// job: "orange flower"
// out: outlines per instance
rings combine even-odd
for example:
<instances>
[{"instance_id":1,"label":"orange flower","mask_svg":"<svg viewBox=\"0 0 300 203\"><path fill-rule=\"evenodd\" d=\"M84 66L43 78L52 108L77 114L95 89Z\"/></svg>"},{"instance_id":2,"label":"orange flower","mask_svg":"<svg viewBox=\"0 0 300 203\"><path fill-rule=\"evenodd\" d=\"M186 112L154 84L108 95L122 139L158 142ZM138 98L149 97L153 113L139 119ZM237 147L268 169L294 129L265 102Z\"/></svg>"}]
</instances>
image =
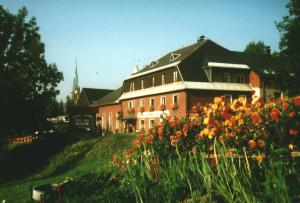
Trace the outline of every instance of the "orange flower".
<instances>
[{"instance_id":1,"label":"orange flower","mask_svg":"<svg viewBox=\"0 0 300 203\"><path fill-rule=\"evenodd\" d=\"M176 131L176 136L179 140L182 134L182 132L180 131Z\"/></svg>"},{"instance_id":2,"label":"orange flower","mask_svg":"<svg viewBox=\"0 0 300 203\"><path fill-rule=\"evenodd\" d=\"M220 135L222 136L219 136L219 141L222 142L224 141L224 136Z\"/></svg>"},{"instance_id":3,"label":"orange flower","mask_svg":"<svg viewBox=\"0 0 300 203\"><path fill-rule=\"evenodd\" d=\"M296 106L300 106L300 96L298 96L294 98L294 105Z\"/></svg>"},{"instance_id":4,"label":"orange flower","mask_svg":"<svg viewBox=\"0 0 300 203\"><path fill-rule=\"evenodd\" d=\"M169 137L169 138L172 146L176 146L178 142L178 140L176 136L172 135Z\"/></svg>"},{"instance_id":5,"label":"orange flower","mask_svg":"<svg viewBox=\"0 0 300 203\"><path fill-rule=\"evenodd\" d=\"M254 149L256 146L256 142L254 140L250 140L249 139L248 144L251 149Z\"/></svg>"},{"instance_id":6,"label":"orange flower","mask_svg":"<svg viewBox=\"0 0 300 203\"><path fill-rule=\"evenodd\" d=\"M293 136L296 136L298 134L298 130L293 128L294 129L290 129L289 134Z\"/></svg>"},{"instance_id":7,"label":"orange flower","mask_svg":"<svg viewBox=\"0 0 300 203\"><path fill-rule=\"evenodd\" d=\"M294 112L290 112L289 115L290 118L294 118L296 115L297 114L293 111Z\"/></svg>"},{"instance_id":8,"label":"orange flower","mask_svg":"<svg viewBox=\"0 0 300 203\"><path fill-rule=\"evenodd\" d=\"M145 140L145 144L148 144L153 142L154 138L154 136L152 135L148 135L150 136L147 136Z\"/></svg>"},{"instance_id":9,"label":"orange flower","mask_svg":"<svg viewBox=\"0 0 300 203\"><path fill-rule=\"evenodd\" d=\"M260 163L264 160L265 156L260 154L256 156L256 160Z\"/></svg>"},{"instance_id":10,"label":"orange flower","mask_svg":"<svg viewBox=\"0 0 300 203\"><path fill-rule=\"evenodd\" d=\"M260 148L264 148L265 146L265 141L260 139L257 141L258 148L259 147Z\"/></svg>"},{"instance_id":11,"label":"orange flower","mask_svg":"<svg viewBox=\"0 0 300 203\"><path fill-rule=\"evenodd\" d=\"M256 112L254 112L251 117L252 121L254 125L258 125L261 121L261 119L258 113Z\"/></svg>"},{"instance_id":12,"label":"orange flower","mask_svg":"<svg viewBox=\"0 0 300 203\"><path fill-rule=\"evenodd\" d=\"M138 139L136 139L135 142L135 146L138 148L142 147L141 146L141 141Z\"/></svg>"}]
</instances>

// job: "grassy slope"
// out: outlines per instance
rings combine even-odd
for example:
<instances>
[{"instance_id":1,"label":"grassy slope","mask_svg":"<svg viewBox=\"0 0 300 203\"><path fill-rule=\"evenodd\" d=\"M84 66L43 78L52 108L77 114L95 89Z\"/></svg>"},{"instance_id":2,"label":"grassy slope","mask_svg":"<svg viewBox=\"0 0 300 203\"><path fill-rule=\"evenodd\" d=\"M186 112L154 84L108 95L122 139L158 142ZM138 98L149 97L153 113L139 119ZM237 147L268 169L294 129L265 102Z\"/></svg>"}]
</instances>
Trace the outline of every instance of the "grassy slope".
<instances>
[{"instance_id":1,"label":"grassy slope","mask_svg":"<svg viewBox=\"0 0 300 203\"><path fill-rule=\"evenodd\" d=\"M64 180L67 177L77 178L90 173L99 173L111 170L111 159L113 154L121 154L124 148L128 148L131 144L132 136L124 134L118 134L114 135L110 135L99 138L82 140L67 146L52 158L49 165L43 170L25 179L0 185L0 202L4 199L8 202L29 202L31 187L37 185L51 183Z\"/></svg>"}]
</instances>

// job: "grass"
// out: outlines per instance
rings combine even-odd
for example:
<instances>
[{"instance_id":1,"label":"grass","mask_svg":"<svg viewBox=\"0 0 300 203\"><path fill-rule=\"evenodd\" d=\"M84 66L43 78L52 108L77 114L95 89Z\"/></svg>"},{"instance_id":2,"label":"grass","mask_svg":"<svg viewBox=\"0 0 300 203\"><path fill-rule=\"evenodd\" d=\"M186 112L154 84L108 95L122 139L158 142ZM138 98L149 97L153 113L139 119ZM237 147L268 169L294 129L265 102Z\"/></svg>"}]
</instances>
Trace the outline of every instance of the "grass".
<instances>
[{"instance_id":1,"label":"grass","mask_svg":"<svg viewBox=\"0 0 300 203\"><path fill-rule=\"evenodd\" d=\"M18 180L0 184L0 201L5 200L8 202L30 202L31 188L34 186L44 184L59 182L63 181L67 177L71 177L75 180L89 176L89 174L103 174L108 173L112 170L111 159L113 154L121 154L123 150L131 145L132 136L125 134L117 134L108 136L90 139L83 139L67 145L61 149L58 153L51 157L48 164L38 171L25 178Z\"/></svg>"}]
</instances>

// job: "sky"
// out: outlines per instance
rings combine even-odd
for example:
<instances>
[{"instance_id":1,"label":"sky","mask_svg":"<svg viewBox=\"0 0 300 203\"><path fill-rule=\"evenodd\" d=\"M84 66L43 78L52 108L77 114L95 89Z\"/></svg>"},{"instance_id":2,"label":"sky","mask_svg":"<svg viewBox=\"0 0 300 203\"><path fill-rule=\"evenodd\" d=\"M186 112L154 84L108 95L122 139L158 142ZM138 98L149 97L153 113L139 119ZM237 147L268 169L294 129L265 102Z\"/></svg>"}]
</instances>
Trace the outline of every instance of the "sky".
<instances>
[{"instance_id":1,"label":"sky","mask_svg":"<svg viewBox=\"0 0 300 203\"><path fill-rule=\"evenodd\" d=\"M75 73L75 59L77 63L80 87L84 87L108 89L115 89L121 86L124 78L130 75L135 66L143 66L169 52L196 42L199 36L203 35L228 49L242 52L248 43L254 41L261 41L270 46L272 51L279 51L278 45L280 40L280 35L274 23L281 21L284 16L289 15L286 6L289 0L171 0L87 0L53 0L49 1L37 0L0 0L0 4L12 13L16 14L19 9L24 6L28 9L29 17L35 16L40 29L41 39L46 45L45 56L48 63L55 63L64 75L64 80L59 85L60 94L57 98L65 100L66 96L70 94Z\"/></svg>"}]
</instances>

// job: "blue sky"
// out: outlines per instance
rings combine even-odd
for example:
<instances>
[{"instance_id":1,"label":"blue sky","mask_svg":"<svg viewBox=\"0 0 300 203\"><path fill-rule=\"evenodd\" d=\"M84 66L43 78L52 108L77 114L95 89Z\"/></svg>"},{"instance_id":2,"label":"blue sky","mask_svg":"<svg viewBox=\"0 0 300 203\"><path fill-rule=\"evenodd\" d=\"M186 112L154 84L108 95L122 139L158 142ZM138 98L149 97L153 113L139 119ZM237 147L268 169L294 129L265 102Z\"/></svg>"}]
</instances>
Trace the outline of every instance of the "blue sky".
<instances>
[{"instance_id":1,"label":"blue sky","mask_svg":"<svg viewBox=\"0 0 300 203\"><path fill-rule=\"evenodd\" d=\"M27 7L30 16L36 16L42 39L46 46L46 58L49 63L56 63L58 67L64 74L64 80L59 86L60 92L59 99L64 99L70 93L74 76L75 58L77 60L80 87L115 89L122 85L123 78L130 75L133 69L137 65L143 66L171 51L195 42L199 36L203 35L229 49L241 52L249 42L261 40L270 45L272 50L277 50L280 36L275 26L275 21L281 21L283 16L288 15L286 7L288 0L197 0L176 0L170 1L156 0L130 0L126 1L122 0L86 0L53 0L49 1L33 0L0 0L0 4L13 13L23 6Z\"/></svg>"}]
</instances>

